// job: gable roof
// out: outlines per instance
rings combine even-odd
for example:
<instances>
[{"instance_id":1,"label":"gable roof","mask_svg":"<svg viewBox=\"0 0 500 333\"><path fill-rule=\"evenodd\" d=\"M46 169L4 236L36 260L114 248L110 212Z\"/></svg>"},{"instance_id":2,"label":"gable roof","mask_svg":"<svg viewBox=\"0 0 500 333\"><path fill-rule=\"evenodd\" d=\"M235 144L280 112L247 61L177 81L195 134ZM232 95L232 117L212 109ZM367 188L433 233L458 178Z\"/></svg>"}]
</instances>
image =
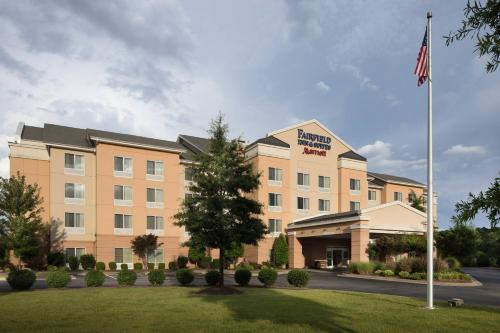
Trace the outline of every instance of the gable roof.
<instances>
[{"instance_id":1,"label":"gable roof","mask_svg":"<svg viewBox=\"0 0 500 333\"><path fill-rule=\"evenodd\" d=\"M330 135L347 147L349 149L355 152L355 149L348 144L346 142L331 131L325 126L317 120L316 119L312 119L301 123L297 124L278 130L271 132L266 135L271 136L272 136L295 128L311 124L316 124Z\"/></svg>"},{"instance_id":2,"label":"gable roof","mask_svg":"<svg viewBox=\"0 0 500 333\"><path fill-rule=\"evenodd\" d=\"M210 143L210 139L201 137L194 136L182 134L178 136L178 142L183 145L189 147L191 151L203 152L207 150Z\"/></svg>"},{"instance_id":3,"label":"gable roof","mask_svg":"<svg viewBox=\"0 0 500 333\"><path fill-rule=\"evenodd\" d=\"M414 180L404 177L395 176L386 174L370 172L367 172L368 176L371 176L381 181L389 183L393 183L407 185L413 185L419 187L424 187L425 185L424 184Z\"/></svg>"},{"instance_id":4,"label":"gable roof","mask_svg":"<svg viewBox=\"0 0 500 333\"><path fill-rule=\"evenodd\" d=\"M290 145L287 143L273 136L267 136L262 138L261 138L248 145L247 148L248 148L256 144L263 144L280 147L286 148L290 148Z\"/></svg>"},{"instance_id":5,"label":"gable roof","mask_svg":"<svg viewBox=\"0 0 500 333\"><path fill-rule=\"evenodd\" d=\"M355 152L351 150L349 151L348 151L339 155L339 157L341 157L355 160L364 161L366 162L367 160L366 158Z\"/></svg>"}]
</instances>

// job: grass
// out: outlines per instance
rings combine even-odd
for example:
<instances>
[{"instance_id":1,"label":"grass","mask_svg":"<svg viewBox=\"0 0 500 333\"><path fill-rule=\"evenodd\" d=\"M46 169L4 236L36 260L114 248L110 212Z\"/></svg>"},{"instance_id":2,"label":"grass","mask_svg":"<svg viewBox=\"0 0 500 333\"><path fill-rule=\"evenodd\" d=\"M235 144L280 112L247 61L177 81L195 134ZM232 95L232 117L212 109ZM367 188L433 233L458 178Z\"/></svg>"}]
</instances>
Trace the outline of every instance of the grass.
<instances>
[{"instance_id":1,"label":"grass","mask_svg":"<svg viewBox=\"0 0 500 333\"><path fill-rule=\"evenodd\" d=\"M140 332L376 332L495 332L500 326L500 310L475 307L449 308L442 304L434 311L423 309L424 300L404 297L348 292L337 292L318 290L243 288L243 294L227 296L194 296L200 288L173 287L143 288L126 288L97 288L31 291L12 293L1 293L0 332Z\"/></svg>"}]
</instances>

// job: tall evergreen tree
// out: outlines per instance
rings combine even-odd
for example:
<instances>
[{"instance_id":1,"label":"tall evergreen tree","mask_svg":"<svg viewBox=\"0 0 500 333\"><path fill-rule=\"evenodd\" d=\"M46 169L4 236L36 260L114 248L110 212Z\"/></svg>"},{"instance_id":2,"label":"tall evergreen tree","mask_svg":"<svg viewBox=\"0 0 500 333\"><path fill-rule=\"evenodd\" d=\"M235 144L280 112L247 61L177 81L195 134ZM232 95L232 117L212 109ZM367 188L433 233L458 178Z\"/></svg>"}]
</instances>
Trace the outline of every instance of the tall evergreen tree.
<instances>
[{"instance_id":1,"label":"tall evergreen tree","mask_svg":"<svg viewBox=\"0 0 500 333\"><path fill-rule=\"evenodd\" d=\"M220 114L217 119L211 123L210 132L210 142L207 151L198 155L193 166L193 182L189 189L194 195L185 199L180 212L175 215L176 225L185 227L195 243L202 244L210 248L219 249L220 288L224 286L224 267L226 255L226 251L233 248L234 244L256 244L264 236L266 228L259 217L262 212L262 205L249 196L259 187L259 176L253 169L252 165L245 160L244 148L238 139L228 140L228 126L223 123L223 118Z\"/></svg>"},{"instance_id":2,"label":"tall evergreen tree","mask_svg":"<svg viewBox=\"0 0 500 333\"><path fill-rule=\"evenodd\" d=\"M280 267L288 264L288 245L285 236L282 234L280 234L279 237L275 238L272 248L271 253L271 260L273 265L277 267Z\"/></svg>"}]
</instances>

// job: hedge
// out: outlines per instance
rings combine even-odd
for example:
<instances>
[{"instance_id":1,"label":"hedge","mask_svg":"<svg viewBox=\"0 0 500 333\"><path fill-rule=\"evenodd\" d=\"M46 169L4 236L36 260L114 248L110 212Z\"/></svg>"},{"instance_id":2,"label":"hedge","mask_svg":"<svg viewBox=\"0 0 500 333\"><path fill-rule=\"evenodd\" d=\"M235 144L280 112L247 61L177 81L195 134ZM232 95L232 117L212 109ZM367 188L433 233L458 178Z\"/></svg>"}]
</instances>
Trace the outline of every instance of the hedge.
<instances>
[{"instance_id":1,"label":"hedge","mask_svg":"<svg viewBox=\"0 0 500 333\"><path fill-rule=\"evenodd\" d=\"M104 271L106 267L105 268L105 263L103 262L97 262L96 264L96 268L97 270L101 270Z\"/></svg>"},{"instance_id":2,"label":"hedge","mask_svg":"<svg viewBox=\"0 0 500 333\"><path fill-rule=\"evenodd\" d=\"M116 271L117 267L117 266L116 262L109 262L108 264L109 270L114 271Z\"/></svg>"},{"instance_id":3,"label":"hedge","mask_svg":"<svg viewBox=\"0 0 500 333\"><path fill-rule=\"evenodd\" d=\"M89 270L85 276L85 280L87 287L97 287L102 286L105 280L105 275L102 271L98 270Z\"/></svg>"},{"instance_id":4,"label":"hedge","mask_svg":"<svg viewBox=\"0 0 500 333\"><path fill-rule=\"evenodd\" d=\"M49 288L64 288L71 281L71 277L67 272L58 270L59 271L53 271L49 272L46 279L46 283Z\"/></svg>"},{"instance_id":5,"label":"hedge","mask_svg":"<svg viewBox=\"0 0 500 333\"><path fill-rule=\"evenodd\" d=\"M310 277L309 271L297 269L292 269L287 275L287 277L288 283L296 287L304 287L308 284Z\"/></svg>"},{"instance_id":6,"label":"hedge","mask_svg":"<svg viewBox=\"0 0 500 333\"><path fill-rule=\"evenodd\" d=\"M182 268L183 269L179 269L176 273L176 278L179 283L183 285L187 285L193 282L194 278L194 274L193 273L190 269Z\"/></svg>"},{"instance_id":7,"label":"hedge","mask_svg":"<svg viewBox=\"0 0 500 333\"><path fill-rule=\"evenodd\" d=\"M271 268L265 267L259 271L258 277L259 281L267 287L272 286L275 282L277 278L277 272L276 270Z\"/></svg>"},{"instance_id":8,"label":"hedge","mask_svg":"<svg viewBox=\"0 0 500 333\"><path fill-rule=\"evenodd\" d=\"M96 264L96 261L93 255L91 254L85 254L80 256L80 263L83 269L86 270L94 269Z\"/></svg>"},{"instance_id":9,"label":"hedge","mask_svg":"<svg viewBox=\"0 0 500 333\"><path fill-rule=\"evenodd\" d=\"M117 281L120 286L133 286L135 283L137 279L137 275L135 271L131 270L121 270L117 275Z\"/></svg>"},{"instance_id":10,"label":"hedge","mask_svg":"<svg viewBox=\"0 0 500 333\"><path fill-rule=\"evenodd\" d=\"M247 286L249 283L251 279L252 275L250 270L246 268L242 267L240 267L235 271L234 278L236 283L241 286Z\"/></svg>"},{"instance_id":11,"label":"hedge","mask_svg":"<svg viewBox=\"0 0 500 333\"><path fill-rule=\"evenodd\" d=\"M15 269L8 273L7 281L11 288L18 291L31 289L36 280L36 276L34 272L30 270L26 269Z\"/></svg>"},{"instance_id":12,"label":"hedge","mask_svg":"<svg viewBox=\"0 0 500 333\"><path fill-rule=\"evenodd\" d=\"M164 270L157 269L159 270L153 270L149 271L148 276L148 280L150 283L150 284L154 286L158 286L163 285L163 284L165 280L165 275Z\"/></svg>"}]
</instances>

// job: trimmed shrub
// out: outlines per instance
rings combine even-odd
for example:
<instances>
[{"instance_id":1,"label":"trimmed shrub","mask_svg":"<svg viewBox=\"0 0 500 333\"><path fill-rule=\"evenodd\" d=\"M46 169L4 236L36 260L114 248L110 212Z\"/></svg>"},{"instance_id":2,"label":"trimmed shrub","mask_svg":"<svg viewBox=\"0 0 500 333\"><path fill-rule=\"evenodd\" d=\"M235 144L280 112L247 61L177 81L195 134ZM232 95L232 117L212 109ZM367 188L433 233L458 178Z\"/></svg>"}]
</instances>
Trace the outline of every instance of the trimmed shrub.
<instances>
[{"instance_id":1,"label":"trimmed shrub","mask_svg":"<svg viewBox=\"0 0 500 333\"><path fill-rule=\"evenodd\" d=\"M220 274L218 271L214 270L209 270L205 275L205 279L206 283L210 286L217 286L220 280Z\"/></svg>"},{"instance_id":2,"label":"trimmed shrub","mask_svg":"<svg viewBox=\"0 0 500 333\"><path fill-rule=\"evenodd\" d=\"M57 271L58 269L58 267L53 265L48 265L47 267L47 271Z\"/></svg>"},{"instance_id":3,"label":"trimmed shrub","mask_svg":"<svg viewBox=\"0 0 500 333\"><path fill-rule=\"evenodd\" d=\"M91 254L85 254L80 256L80 263L83 269L86 270L94 269L96 264L96 261L93 255Z\"/></svg>"},{"instance_id":4,"label":"trimmed shrub","mask_svg":"<svg viewBox=\"0 0 500 333\"><path fill-rule=\"evenodd\" d=\"M47 256L47 264L59 267L65 265L65 257L63 253L61 252L50 252Z\"/></svg>"},{"instance_id":5,"label":"trimmed shrub","mask_svg":"<svg viewBox=\"0 0 500 333\"><path fill-rule=\"evenodd\" d=\"M388 277L394 276L395 275L393 271L391 270L386 270L382 272L383 276Z\"/></svg>"},{"instance_id":6,"label":"trimmed shrub","mask_svg":"<svg viewBox=\"0 0 500 333\"><path fill-rule=\"evenodd\" d=\"M250 270L250 271L255 269L253 265L251 264L243 263L241 263L237 265L236 269L245 269Z\"/></svg>"},{"instance_id":7,"label":"trimmed shrub","mask_svg":"<svg viewBox=\"0 0 500 333\"><path fill-rule=\"evenodd\" d=\"M171 270L176 270L177 268L176 262L174 261L170 261L168 264L168 269Z\"/></svg>"},{"instance_id":8,"label":"trimmed shrub","mask_svg":"<svg viewBox=\"0 0 500 333\"><path fill-rule=\"evenodd\" d=\"M459 272L440 272L442 273L438 273L434 274L435 279L440 280L452 280L467 281L471 281L472 279L470 275Z\"/></svg>"},{"instance_id":9,"label":"trimmed shrub","mask_svg":"<svg viewBox=\"0 0 500 333\"><path fill-rule=\"evenodd\" d=\"M116 271L117 267L117 266L116 262L109 262L108 264L109 270L114 271Z\"/></svg>"},{"instance_id":10,"label":"trimmed shrub","mask_svg":"<svg viewBox=\"0 0 500 333\"><path fill-rule=\"evenodd\" d=\"M67 272L59 270L55 270L57 271L52 271L48 273L46 280L46 283L49 288L63 288L71 281L71 277Z\"/></svg>"},{"instance_id":11,"label":"trimmed shrub","mask_svg":"<svg viewBox=\"0 0 500 333\"><path fill-rule=\"evenodd\" d=\"M310 277L309 271L297 269L292 269L287 275L287 277L288 283L296 287L304 287L308 284Z\"/></svg>"},{"instance_id":12,"label":"trimmed shrub","mask_svg":"<svg viewBox=\"0 0 500 333\"><path fill-rule=\"evenodd\" d=\"M206 257L202 257L198 263L198 267L205 269L210 267L211 266L212 258L209 256L204 256Z\"/></svg>"},{"instance_id":13,"label":"trimmed shrub","mask_svg":"<svg viewBox=\"0 0 500 333\"><path fill-rule=\"evenodd\" d=\"M176 274L176 278L179 283L183 285L187 285L191 283L194 279L194 275L192 271L191 270L186 268L182 268L182 269L177 270Z\"/></svg>"},{"instance_id":14,"label":"trimmed shrub","mask_svg":"<svg viewBox=\"0 0 500 333\"><path fill-rule=\"evenodd\" d=\"M71 270L73 271L77 271L79 269L80 263L79 259L75 256L70 256L68 259L68 263Z\"/></svg>"},{"instance_id":15,"label":"trimmed shrub","mask_svg":"<svg viewBox=\"0 0 500 333\"><path fill-rule=\"evenodd\" d=\"M409 278L410 274L408 271L400 271L398 275L399 275L400 278L407 279Z\"/></svg>"},{"instance_id":16,"label":"trimmed shrub","mask_svg":"<svg viewBox=\"0 0 500 333\"><path fill-rule=\"evenodd\" d=\"M156 270L152 270L148 272L148 280L152 286L157 286L163 285L164 282L166 277L165 276L164 270L158 269Z\"/></svg>"},{"instance_id":17,"label":"trimmed shrub","mask_svg":"<svg viewBox=\"0 0 500 333\"><path fill-rule=\"evenodd\" d=\"M241 286L247 286L249 283L251 279L252 275L250 270L246 268L242 267L240 267L235 271L234 278L236 283Z\"/></svg>"},{"instance_id":18,"label":"trimmed shrub","mask_svg":"<svg viewBox=\"0 0 500 333\"><path fill-rule=\"evenodd\" d=\"M179 269L183 269L186 268L189 261L188 257L184 256L179 256L177 259L177 267L178 265Z\"/></svg>"},{"instance_id":19,"label":"trimmed shrub","mask_svg":"<svg viewBox=\"0 0 500 333\"><path fill-rule=\"evenodd\" d=\"M372 262L352 262L354 263L350 263L348 268L350 273L366 275L371 274L374 270L374 263Z\"/></svg>"},{"instance_id":20,"label":"trimmed shrub","mask_svg":"<svg viewBox=\"0 0 500 333\"><path fill-rule=\"evenodd\" d=\"M87 287L97 287L102 286L105 280L105 275L102 271L98 270L89 270L85 276L85 280Z\"/></svg>"},{"instance_id":21,"label":"trimmed shrub","mask_svg":"<svg viewBox=\"0 0 500 333\"><path fill-rule=\"evenodd\" d=\"M97 262L96 264L96 268L97 270L101 270L104 271L106 267L105 268L105 263L103 262Z\"/></svg>"},{"instance_id":22,"label":"trimmed shrub","mask_svg":"<svg viewBox=\"0 0 500 333\"><path fill-rule=\"evenodd\" d=\"M150 270L154 270L155 268L155 264L153 263L147 263L147 269Z\"/></svg>"},{"instance_id":23,"label":"trimmed shrub","mask_svg":"<svg viewBox=\"0 0 500 333\"><path fill-rule=\"evenodd\" d=\"M276 270L271 268L264 268L259 271L258 277L259 281L267 287L272 286L275 282L277 278L278 275Z\"/></svg>"},{"instance_id":24,"label":"trimmed shrub","mask_svg":"<svg viewBox=\"0 0 500 333\"><path fill-rule=\"evenodd\" d=\"M480 252L477 257L476 262L476 263L478 267L488 267L490 264L490 258L484 253Z\"/></svg>"},{"instance_id":25,"label":"trimmed shrub","mask_svg":"<svg viewBox=\"0 0 500 333\"><path fill-rule=\"evenodd\" d=\"M412 262L412 267L411 272L414 273L422 273L426 271L426 260L422 258L412 258L411 264Z\"/></svg>"},{"instance_id":26,"label":"trimmed shrub","mask_svg":"<svg viewBox=\"0 0 500 333\"><path fill-rule=\"evenodd\" d=\"M451 257L451 256L444 259L448 264L450 270L454 270L455 271L459 269L460 267L460 262L455 257Z\"/></svg>"},{"instance_id":27,"label":"trimmed shrub","mask_svg":"<svg viewBox=\"0 0 500 333\"><path fill-rule=\"evenodd\" d=\"M120 269L123 270L128 270L129 268L128 264L123 263L120 265Z\"/></svg>"},{"instance_id":28,"label":"trimmed shrub","mask_svg":"<svg viewBox=\"0 0 500 333\"><path fill-rule=\"evenodd\" d=\"M138 270L139 271L143 269L143 264L141 263L134 263L133 266L134 270Z\"/></svg>"},{"instance_id":29,"label":"trimmed shrub","mask_svg":"<svg viewBox=\"0 0 500 333\"><path fill-rule=\"evenodd\" d=\"M271 260L274 266L279 267L281 267L288 264L288 246L287 241L284 235L285 234L280 234L279 237L275 238L272 248L271 253Z\"/></svg>"},{"instance_id":30,"label":"trimmed shrub","mask_svg":"<svg viewBox=\"0 0 500 333\"><path fill-rule=\"evenodd\" d=\"M26 269L14 269L7 275L7 281L11 288L18 291L27 290L32 287L36 280L36 276L34 272L30 270Z\"/></svg>"},{"instance_id":31,"label":"trimmed shrub","mask_svg":"<svg viewBox=\"0 0 500 333\"><path fill-rule=\"evenodd\" d=\"M136 272L133 270L121 270L117 275L117 281L120 286L132 286L136 283L137 276Z\"/></svg>"},{"instance_id":32,"label":"trimmed shrub","mask_svg":"<svg viewBox=\"0 0 500 333\"><path fill-rule=\"evenodd\" d=\"M161 270L165 270L165 263L159 263L158 265L158 269Z\"/></svg>"}]
</instances>

